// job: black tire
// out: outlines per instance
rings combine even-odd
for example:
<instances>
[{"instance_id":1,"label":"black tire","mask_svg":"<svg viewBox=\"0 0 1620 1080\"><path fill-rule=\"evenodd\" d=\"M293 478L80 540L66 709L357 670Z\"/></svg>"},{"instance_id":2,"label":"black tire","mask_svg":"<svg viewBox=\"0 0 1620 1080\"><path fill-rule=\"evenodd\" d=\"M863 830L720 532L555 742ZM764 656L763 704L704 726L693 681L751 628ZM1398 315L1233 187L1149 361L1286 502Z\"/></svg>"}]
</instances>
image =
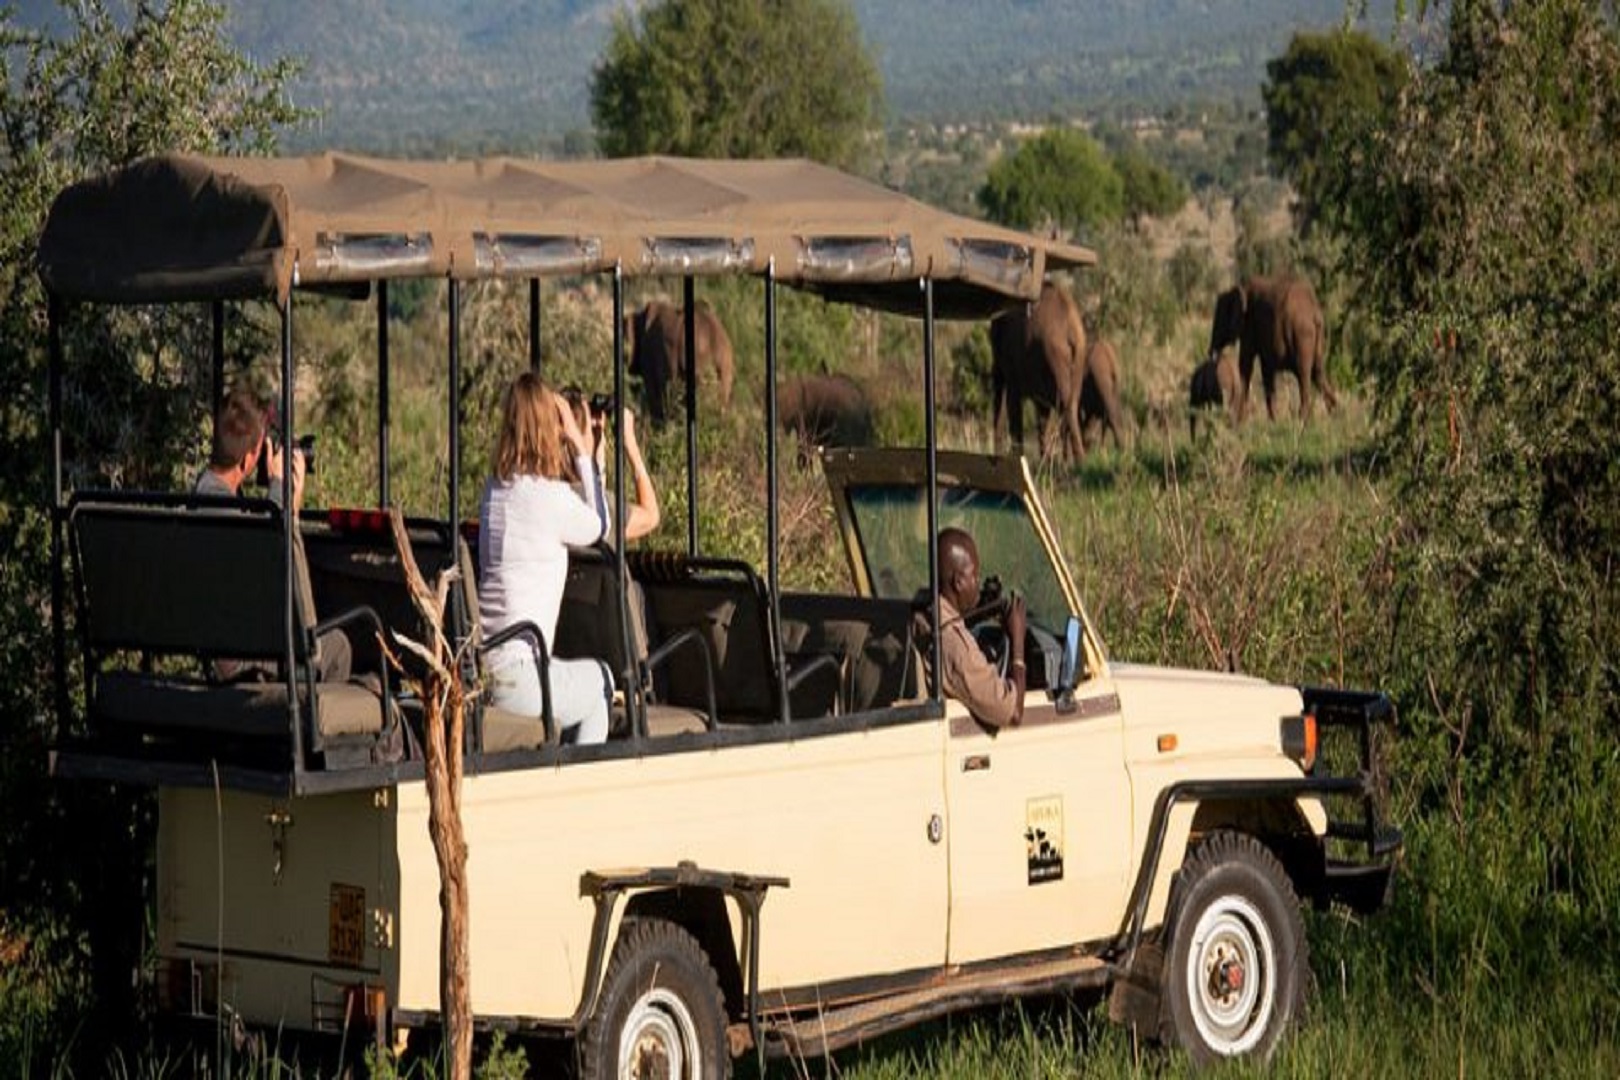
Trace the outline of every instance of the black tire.
<instances>
[{"instance_id":1,"label":"black tire","mask_svg":"<svg viewBox=\"0 0 1620 1080\"><path fill-rule=\"evenodd\" d=\"M627 1078L638 1080L726 1080L731 1074L724 1005L716 973L698 942L680 926L661 919L626 918L603 981L595 1014L584 1033L580 1055L584 1080Z\"/></svg>"},{"instance_id":2,"label":"black tire","mask_svg":"<svg viewBox=\"0 0 1620 1080\"><path fill-rule=\"evenodd\" d=\"M1217 831L1200 844L1180 869L1172 895L1161 985L1160 1041L1181 1045L1200 1065L1235 1056L1269 1057L1283 1035L1300 1017L1309 980L1308 949L1300 908L1285 870L1271 852L1251 835Z\"/></svg>"}]
</instances>

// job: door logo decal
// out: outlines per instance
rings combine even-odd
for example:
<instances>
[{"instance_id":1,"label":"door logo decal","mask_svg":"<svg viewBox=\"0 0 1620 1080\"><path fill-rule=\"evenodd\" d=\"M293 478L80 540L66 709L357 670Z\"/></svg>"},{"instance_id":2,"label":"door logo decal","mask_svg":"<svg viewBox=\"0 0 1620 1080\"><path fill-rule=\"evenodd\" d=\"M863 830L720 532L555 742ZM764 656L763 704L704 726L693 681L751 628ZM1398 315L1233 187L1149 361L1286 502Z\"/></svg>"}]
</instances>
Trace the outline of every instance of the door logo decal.
<instances>
[{"instance_id":1,"label":"door logo decal","mask_svg":"<svg viewBox=\"0 0 1620 1080\"><path fill-rule=\"evenodd\" d=\"M1063 876L1063 847L1064 843L1062 798L1056 795L1028 800L1026 804L1026 828L1024 834L1027 858L1028 884L1032 885L1061 880Z\"/></svg>"}]
</instances>

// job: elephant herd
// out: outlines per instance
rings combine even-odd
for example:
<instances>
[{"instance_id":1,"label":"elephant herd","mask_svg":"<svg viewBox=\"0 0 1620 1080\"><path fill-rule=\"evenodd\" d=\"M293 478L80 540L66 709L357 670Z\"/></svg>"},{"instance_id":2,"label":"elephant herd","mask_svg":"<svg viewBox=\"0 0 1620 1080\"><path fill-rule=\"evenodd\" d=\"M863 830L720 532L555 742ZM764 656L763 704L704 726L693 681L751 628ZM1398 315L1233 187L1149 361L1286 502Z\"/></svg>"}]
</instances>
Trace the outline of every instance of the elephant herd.
<instances>
[{"instance_id":1,"label":"elephant herd","mask_svg":"<svg viewBox=\"0 0 1620 1080\"><path fill-rule=\"evenodd\" d=\"M1011 444L1023 449L1025 401L1034 405L1042 454L1050 449L1046 431L1053 413L1058 417L1057 437L1066 456L1078 460L1110 433L1123 448L1126 428L1120 397L1120 362L1115 348L1105 339L1089 340L1077 304L1067 290L1047 281L1038 300L995 317L989 327L992 356L992 429L999 439L1003 411ZM1207 358L1190 374L1189 413L1194 436L1200 411L1224 408L1241 424L1247 413L1250 377L1258 360L1269 418L1275 420L1277 374L1290 372L1299 382L1301 417L1310 418L1313 387L1333 410L1338 398L1328 378L1323 315L1311 285L1299 277L1254 277L1220 294L1215 301ZM873 431L872 409L861 384L843 375L787 376L778 387L778 419L783 428L798 435L802 445L859 445L870 441ZM668 391L674 381L688 378L683 309L655 300L626 318L625 337L631 352L630 372L641 380L644 408L655 424L664 421L669 408ZM709 306L699 302L693 316L697 371L716 384L721 409L729 404L735 368L731 341L722 322Z\"/></svg>"},{"instance_id":2,"label":"elephant herd","mask_svg":"<svg viewBox=\"0 0 1620 1080\"><path fill-rule=\"evenodd\" d=\"M1119 362L1113 346L1101 338L1089 344L1077 304L1067 291L1047 281L1037 301L998 316L991 322L992 376L992 429L998 431L1004 404L1009 438L1020 450L1023 445L1023 403L1027 398L1035 407L1043 454L1047 448L1044 434L1051 412L1059 414L1063 449L1070 458L1081 459L1091 443L1086 437L1094 433L1097 443L1111 431L1117 444L1123 447L1124 427L1119 395Z\"/></svg>"},{"instance_id":3,"label":"elephant herd","mask_svg":"<svg viewBox=\"0 0 1620 1080\"><path fill-rule=\"evenodd\" d=\"M1328 378L1324 318L1311 284L1294 276L1265 277L1253 276L1217 296L1207 358L1193 373L1189 391L1195 429L1197 410L1210 406L1233 408L1240 424L1246 417L1250 379L1258 359L1269 419L1276 420L1276 377L1281 371L1293 374L1299 383L1301 417L1308 420L1312 410L1312 387L1320 391L1330 411L1337 407L1337 395ZM1238 347L1235 361L1225 351L1234 344Z\"/></svg>"},{"instance_id":4,"label":"elephant herd","mask_svg":"<svg viewBox=\"0 0 1620 1080\"><path fill-rule=\"evenodd\" d=\"M1078 458L1109 432L1123 446L1124 431L1119 400L1119 360L1113 347L1103 338L1089 344L1075 301L1067 292L1048 281L1038 301L998 317L991 324L993 427L999 436L1001 408L1006 405L1008 438L1016 447L1023 447L1023 401L1032 401L1043 434L1050 412L1059 414L1062 447L1070 457ZM1246 418L1249 382L1258 359L1269 418L1276 420L1276 381L1278 373L1291 373L1299 380L1302 418L1310 418L1313 386L1332 410L1338 399L1327 375L1324 319L1311 284L1293 276L1251 277L1217 296L1207 357L1193 372L1189 381L1189 417L1195 437L1198 412L1211 407L1229 409L1240 424Z\"/></svg>"},{"instance_id":5,"label":"elephant herd","mask_svg":"<svg viewBox=\"0 0 1620 1080\"><path fill-rule=\"evenodd\" d=\"M873 425L872 409L860 384L846 376L806 374L786 376L778 385L778 420L783 429L798 435L802 449L814 445L865 445L871 441ZM654 424L662 424L670 411L669 389L677 379L684 383L690 370L686 360L684 309L656 299L625 318L624 334L631 356L629 373L640 380L643 409ZM717 314L705 302L695 304L693 321L697 371L716 386L721 412L729 406L735 369L732 341Z\"/></svg>"}]
</instances>

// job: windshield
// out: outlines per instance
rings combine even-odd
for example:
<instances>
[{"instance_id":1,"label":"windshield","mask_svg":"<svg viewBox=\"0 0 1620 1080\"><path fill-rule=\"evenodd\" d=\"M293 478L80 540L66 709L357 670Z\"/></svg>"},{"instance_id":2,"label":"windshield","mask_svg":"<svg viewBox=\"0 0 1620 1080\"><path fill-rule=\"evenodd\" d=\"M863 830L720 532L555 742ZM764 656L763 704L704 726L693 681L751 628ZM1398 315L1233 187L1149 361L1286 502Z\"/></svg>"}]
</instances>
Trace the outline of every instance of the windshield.
<instances>
[{"instance_id":1,"label":"windshield","mask_svg":"<svg viewBox=\"0 0 1620 1080\"><path fill-rule=\"evenodd\" d=\"M1005 590L1015 590L1025 598L1030 623L1059 635L1071 613L1050 560L1020 495L963 488L940 488L939 528L957 526L972 534L980 553L982 581L997 575ZM877 597L909 599L928 585L927 519L925 491L911 484L851 486L849 501L869 579Z\"/></svg>"}]
</instances>

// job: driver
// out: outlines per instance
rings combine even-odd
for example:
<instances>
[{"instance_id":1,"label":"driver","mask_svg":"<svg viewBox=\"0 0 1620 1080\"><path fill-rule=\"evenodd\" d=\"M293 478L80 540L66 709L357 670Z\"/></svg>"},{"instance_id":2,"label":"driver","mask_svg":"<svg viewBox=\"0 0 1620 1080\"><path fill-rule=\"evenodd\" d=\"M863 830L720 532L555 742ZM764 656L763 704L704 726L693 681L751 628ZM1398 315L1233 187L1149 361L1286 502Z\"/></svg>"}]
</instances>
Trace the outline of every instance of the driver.
<instances>
[{"instance_id":1,"label":"driver","mask_svg":"<svg viewBox=\"0 0 1620 1080\"><path fill-rule=\"evenodd\" d=\"M981 649L968 626L967 619L976 616L981 594L979 554L972 536L963 529L950 527L938 533L937 550L940 584L940 617L942 681L934 680L948 696L962 700L980 723L994 729L1017 725L1022 717L1026 684L1025 644L1026 612L1022 598L1015 595L1003 606L1000 618L1009 647L1008 676L1002 677ZM927 667L933 663L931 615L924 593L915 616L918 641Z\"/></svg>"}]
</instances>

